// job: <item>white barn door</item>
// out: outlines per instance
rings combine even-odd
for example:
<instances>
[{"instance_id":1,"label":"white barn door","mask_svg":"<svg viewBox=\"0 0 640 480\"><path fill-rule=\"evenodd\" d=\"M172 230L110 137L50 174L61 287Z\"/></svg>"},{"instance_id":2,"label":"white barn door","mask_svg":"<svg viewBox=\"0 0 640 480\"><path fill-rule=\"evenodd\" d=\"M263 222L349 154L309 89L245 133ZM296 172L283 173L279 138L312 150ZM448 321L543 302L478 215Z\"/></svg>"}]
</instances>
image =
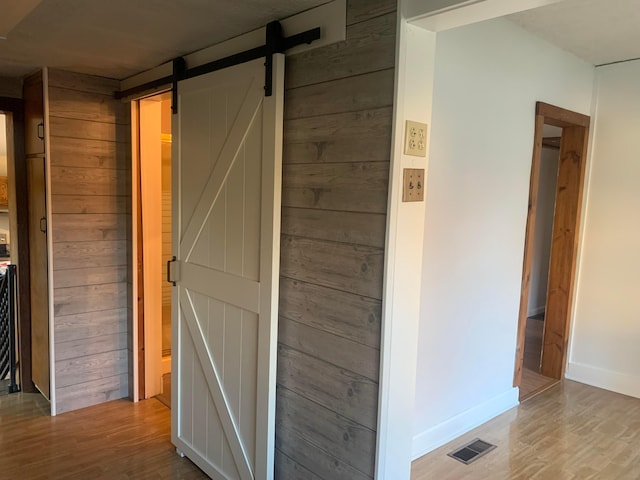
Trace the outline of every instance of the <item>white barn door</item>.
<instances>
[{"instance_id":1,"label":"white barn door","mask_svg":"<svg viewBox=\"0 0 640 480\"><path fill-rule=\"evenodd\" d=\"M264 58L180 82L178 90L178 112L173 117L173 153L174 163L173 242L176 259L172 274L177 283L173 295L173 337L172 440L176 447L214 479L272 479L275 429L275 379L277 328L282 144L282 116L284 89L284 55L275 55L273 96L264 96L265 71Z\"/></svg>"}]
</instances>

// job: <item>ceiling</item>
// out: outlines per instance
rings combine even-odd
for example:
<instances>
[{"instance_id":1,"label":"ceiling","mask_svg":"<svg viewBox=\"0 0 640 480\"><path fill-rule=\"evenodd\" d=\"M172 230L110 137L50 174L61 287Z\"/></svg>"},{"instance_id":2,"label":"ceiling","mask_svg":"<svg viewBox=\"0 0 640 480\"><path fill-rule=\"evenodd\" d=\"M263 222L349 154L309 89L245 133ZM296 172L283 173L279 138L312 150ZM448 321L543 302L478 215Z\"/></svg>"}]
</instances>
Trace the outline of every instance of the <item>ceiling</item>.
<instances>
[{"instance_id":1,"label":"ceiling","mask_svg":"<svg viewBox=\"0 0 640 480\"><path fill-rule=\"evenodd\" d=\"M154 67L176 57L198 50L260 27L272 20L280 19L327 2L323 0L20 0L26 6L16 9L14 0L0 0L0 12L16 11L12 21L5 21L8 29L7 40L0 40L0 77L22 77L44 66L121 79ZM640 0L565 0L558 3L508 16L514 22L529 31L593 64L598 65L640 57Z\"/></svg>"},{"instance_id":2,"label":"ceiling","mask_svg":"<svg viewBox=\"0 0 640 480\"><path fill-rule=\"evenodd\" d=\"M566 0L561 2L511 15L507 18L534 34L563 49L570 52L594 65L599 65L640 58L640 0Z\"/></svg>"},{"instance_id":3,"label":"ceiling","mask_svg":"<svg viewBox=\"0 0 640 480\"><path fill-rule=\"evenodd\" d=\"M29 14L6 34L6 40L0 40L0 77L22 77L44 66L59 68L71 71L122 79L156 66L174 58L204 48L263 26L270 21L284 18L327 2L328 0L65 0L43 0L39 3L29 0L37 5ZM17 0L0 0L0 12L11 7Z\"/></svg>"}]
</instances>

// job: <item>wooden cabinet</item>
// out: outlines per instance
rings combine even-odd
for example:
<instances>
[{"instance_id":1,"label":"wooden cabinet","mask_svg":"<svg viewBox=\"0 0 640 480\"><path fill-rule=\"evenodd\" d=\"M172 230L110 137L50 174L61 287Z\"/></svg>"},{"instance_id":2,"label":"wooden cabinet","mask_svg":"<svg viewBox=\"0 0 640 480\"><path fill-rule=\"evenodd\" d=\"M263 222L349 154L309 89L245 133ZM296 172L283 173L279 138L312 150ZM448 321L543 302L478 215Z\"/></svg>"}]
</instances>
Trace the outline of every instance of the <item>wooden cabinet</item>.
<instances>
[{"instance_id":1,"label":"wooden cabinet","mask_svg":"<svg viewBox=\"0 0 640 480\"><path fill-rule=\"evenodd\" d=\"M7 177L5 176L0 176L0 208L8 208L8 188Z\"/></svg>"}]
</instances>

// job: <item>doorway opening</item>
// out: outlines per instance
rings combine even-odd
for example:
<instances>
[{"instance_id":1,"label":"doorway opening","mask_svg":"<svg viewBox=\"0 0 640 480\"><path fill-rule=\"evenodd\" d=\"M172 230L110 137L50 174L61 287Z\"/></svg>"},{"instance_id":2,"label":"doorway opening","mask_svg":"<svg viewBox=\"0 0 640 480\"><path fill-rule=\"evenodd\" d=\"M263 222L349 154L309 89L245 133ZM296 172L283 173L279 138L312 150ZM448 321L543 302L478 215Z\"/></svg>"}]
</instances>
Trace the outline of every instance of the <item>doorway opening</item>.
<instances>
[{"instance_id":1,"label":"doorway opening","mask_svg":"<svg viewBox=\"0 0 640 480\"><path fill-rule=\"evenodd\" d=\"M526 400L556 384L563 377L566 363L573 296L581 208L590 117L544 103L538 102L536 110L534 148L532 164L521 291L514 385L520 389L520 401Z\"/></svg>"},{"instance_id":2,"label":"doorway opening","mask_svg":"<svg viewBox=\"0 0 640 480\"><path fill-rule=\"evenodd\" d=\"M9 157L8 141L7 116L0 112L0 395L6 395L19 390L16 381L19 377L18 351L18 341L16 317L17 303L15 272L11 257L11 244L12 232L9 206L8 181Z\"/></svg>"},{"instance_id":3,"label":"doorway opening","mask_svg":"<svg viewBox=\"0 0 640 480\"><path fill-rule=\"evenodd\" d=\"M137 145L134 145L133 168L134 201L133 208L134 249L137 267L134 288L137 292L137 306L138 399L156 397L170 408L171 370L171 285L165 278L165 267L172 256L171 231L171 93L163 93L134 101L137 124Z\"/></svg>"}]
</instances>

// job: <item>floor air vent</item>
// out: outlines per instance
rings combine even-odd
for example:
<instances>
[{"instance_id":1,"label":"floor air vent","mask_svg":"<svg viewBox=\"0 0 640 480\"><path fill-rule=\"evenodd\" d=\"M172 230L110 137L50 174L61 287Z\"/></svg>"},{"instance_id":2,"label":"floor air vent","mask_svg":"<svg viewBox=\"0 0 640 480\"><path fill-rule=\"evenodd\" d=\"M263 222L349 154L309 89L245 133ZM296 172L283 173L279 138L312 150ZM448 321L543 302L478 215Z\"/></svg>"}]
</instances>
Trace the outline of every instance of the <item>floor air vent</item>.
<instances>
[{"instance_id":1,"label":"floor air vent","mask_svg":"<svg viewBox=\"0 0 640 480\"><path fill-rule=\"evenodd\" d=\"M486 454L497 447L482 440L478 439L474 439L469 443L452 452L447 454L449 456L465 464L469 464Z\"/></svg>"}]
</instances>

